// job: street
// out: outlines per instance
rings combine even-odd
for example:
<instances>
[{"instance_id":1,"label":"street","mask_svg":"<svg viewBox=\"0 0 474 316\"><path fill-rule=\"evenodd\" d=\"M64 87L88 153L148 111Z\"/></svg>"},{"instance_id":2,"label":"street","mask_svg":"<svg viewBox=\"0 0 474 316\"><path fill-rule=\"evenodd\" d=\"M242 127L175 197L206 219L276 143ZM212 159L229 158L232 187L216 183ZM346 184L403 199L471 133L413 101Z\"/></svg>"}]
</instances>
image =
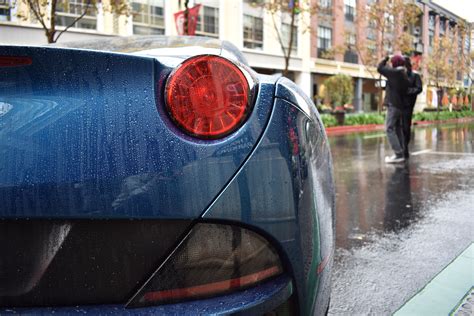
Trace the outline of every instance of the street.
<instances>
[{"instance_id":1,"label":"street","mask_svg":"<svg viewBox=\"0 0 474 316\"><path fill-rule=\"evenodd\" d=\"M414 137L411 144L411 156L408 164L386 165L383 158L387 155L392 155L384 132L378 132L330 136L331 150L333 156L337 195L337 236L330 311L331 315L358 315L362 314L383 315L392 314L467 247L474 239L474 223L472 214L474 210L474 142L474 122L456 125L443 125L414 128Z\"/></svg>"}]
</instances>

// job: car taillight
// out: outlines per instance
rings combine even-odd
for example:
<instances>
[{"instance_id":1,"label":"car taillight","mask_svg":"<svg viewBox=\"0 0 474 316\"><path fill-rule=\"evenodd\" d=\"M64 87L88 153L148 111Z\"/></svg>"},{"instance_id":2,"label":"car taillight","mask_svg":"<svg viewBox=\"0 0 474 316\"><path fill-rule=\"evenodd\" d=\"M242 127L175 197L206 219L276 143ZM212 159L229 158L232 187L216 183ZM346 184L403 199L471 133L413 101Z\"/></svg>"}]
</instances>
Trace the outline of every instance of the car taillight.
<instances>
[{"instance_id":1,"label":"car taillight","mask_svg":"<svg viewBox=\"0 0 474 316\"><path fill-rule=\"evenodd\" d=\"M173 121L188 134L201 138L217 138L225 136L236 130L244 122L251 110L249 84L245 75L236 65L224 58L212 55L195 56L185 61L170 75L166 87L166 107Z\"/></svg>"},{"instance_id":2,"label":"car taillight","mask_svg":"<svg viewBox=\"0 0 474 316\"><path fill-rule=\"evenodd\" d=\"M172 254L136 295L130 301L127 307L140 307L220 295L250 287L282 273L283 269L278 254L268 241L253 231L235 226L206 223L199 223L192 230L185 240Z\"/></svg>"},{"instance_id":3,"label":"car taillight","mask_svg":"<svg viewBox=\"0 0 474 316\"><path fill-rule=\"evenodd\" d=\"M32 64L32 59L31 57L23 56L0 56L0 67L12 67L23 66L27 66Z\"/></svg>"}]
</instances>

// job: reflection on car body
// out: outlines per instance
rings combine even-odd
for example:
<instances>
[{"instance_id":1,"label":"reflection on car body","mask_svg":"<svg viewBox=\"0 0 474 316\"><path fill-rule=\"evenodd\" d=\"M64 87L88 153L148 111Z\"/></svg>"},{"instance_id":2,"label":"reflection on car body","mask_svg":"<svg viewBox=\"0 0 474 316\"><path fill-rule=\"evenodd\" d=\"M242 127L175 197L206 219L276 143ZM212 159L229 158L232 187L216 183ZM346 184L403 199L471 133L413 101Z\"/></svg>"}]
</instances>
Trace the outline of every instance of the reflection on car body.
<instances>
[{"instance_id":1,"label":"reflection on car body","mask_svg":"<svg viewBox=\"0 0 474 316\"><path fill-rule=\"evenodd\" d=\"M169 314L194 313L275 313L324 314L329 304L330 275L334 245L334 189L331 158L326 135L316 108L294 83L284 78L260 75L250 69L241 53L230 43L204 38L147 36L70 44L66 47L53 46L39 47L0 46L0 56L28 56L32 63L0 67L0 241L0 268L0 312L74 313L78 310L99 313ZM10 273L16 269L24 273Z\"/></svg>"}]
</instances>

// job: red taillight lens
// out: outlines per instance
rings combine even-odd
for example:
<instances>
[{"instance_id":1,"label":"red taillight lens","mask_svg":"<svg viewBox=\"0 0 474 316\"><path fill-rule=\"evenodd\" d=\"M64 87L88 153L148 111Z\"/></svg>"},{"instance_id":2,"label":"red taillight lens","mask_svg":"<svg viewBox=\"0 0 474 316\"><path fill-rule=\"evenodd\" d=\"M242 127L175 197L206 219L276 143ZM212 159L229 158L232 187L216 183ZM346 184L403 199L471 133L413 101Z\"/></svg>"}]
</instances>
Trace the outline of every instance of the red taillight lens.
<instances>
[{"instance_id":1,"label":"red taillight lens","mask_svg":"<svg viewBox=\"0 0 474 316\"><path fill-rule=\"evenodd\" d=\"M128 307L136 307L160 304L220 295L254 286L259 283L281 274L283 270L278 254L269 242L257 233L241 227L226 225L201 223L196 225L186 239L157 272L130 302Z\"/></svg>"},{"instance_id":2,"label":"red taillight lens","mask_svg":"<svg viewBox=\"0 0 474 316\"><path fill-rule=\"evenodd\" d=\"M168 79L166 91L166 106L174 122L187 133L200 138L217 138L225 136L240 127L250 111L249 98L249 84L245 76L240 69L228 60L218 56L207 55L194 57L185 61Z\"/></svg>"},{"instance_id":3,"label":"red taillight lens","mask_svg":"<svg viewBox=\"0 0 474 316\"><path fill-rule=\"evenodd\" d=\"M32 60L30 57L22 56L0 56L0 67L12 67L23 66L27 66L32 64Z\"/></svg>"}]
</instances>

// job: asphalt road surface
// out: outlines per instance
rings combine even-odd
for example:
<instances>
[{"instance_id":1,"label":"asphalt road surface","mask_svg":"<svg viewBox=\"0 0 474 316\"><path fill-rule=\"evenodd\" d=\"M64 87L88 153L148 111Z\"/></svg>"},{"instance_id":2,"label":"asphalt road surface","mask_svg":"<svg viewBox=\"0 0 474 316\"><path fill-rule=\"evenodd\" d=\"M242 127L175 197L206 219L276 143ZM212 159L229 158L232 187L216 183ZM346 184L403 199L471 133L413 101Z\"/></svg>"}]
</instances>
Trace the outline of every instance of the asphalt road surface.
<instances>
[{"instance_id":1,"label":"asphalt road surface","mask_svg":"<svg viewBox=\"0 0 474 316\"><path fill-rule=\"evenodd\" d=\"M384 156L392 154L383 131L330 137L331 148L334 162L337 196L337 229L336 250L330 311L329 315L388 315L396 311L405 301L409 299L469 245L474 239L474 122L455 125L440 125L414 129L409 162L397 165L385 165Z\"/></svg>"}]
</instances>

